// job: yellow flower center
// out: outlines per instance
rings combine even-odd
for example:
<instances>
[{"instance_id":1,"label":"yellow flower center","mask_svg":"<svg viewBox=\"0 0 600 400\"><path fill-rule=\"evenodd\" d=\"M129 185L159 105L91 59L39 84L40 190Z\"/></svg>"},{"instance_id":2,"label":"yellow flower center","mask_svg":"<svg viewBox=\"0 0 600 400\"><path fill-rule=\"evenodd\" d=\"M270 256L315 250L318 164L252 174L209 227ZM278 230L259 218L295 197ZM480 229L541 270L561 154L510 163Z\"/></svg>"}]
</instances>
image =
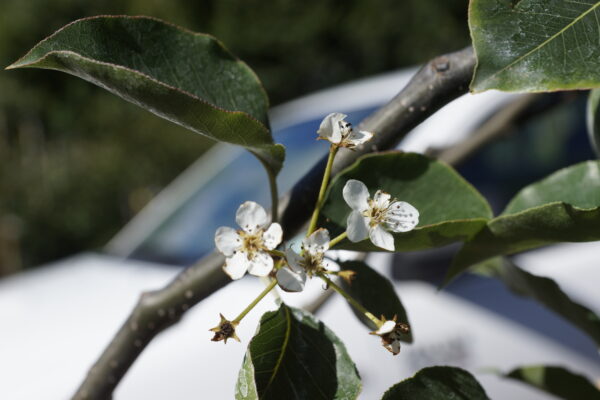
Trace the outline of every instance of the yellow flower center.
<instances>
[{"instance_id":1,"label":"yellow flower center","mask_svg":"<svg viewBox=\"0 0 600 400\"><path fill-rule=\"evenodd\" d=\"M263 236L263 229L256 229L253 233L249 233L244 231L237 231L242 240L240 250L246 253L249 260L253 259L256 253L268 250L264 244L262 236Z\"/></svg>"},{"instance_id":2,"label":"yellow flower center","mask_svg":"<svg viewBox=\"0 0 600 400\"><path fill-rule=\"evenodd\" d=\"M305 251L303 256L303 260L299 262L299 263L304 269L309 276L312 276L317 273L324 270L322 264L324 256L323 253L311 254Z\"/></svg>"},{"instance_id":3,"label":"yellow flower center","mask_svg":"<svg viewBox=\"0 0 600 400\"><path fill-rule=\"evenodd\" d=\"M387 214L389 207L378 207L372 199L368 199L369 207L367 210L363 212L363 216L368 217L369 219L369 223L370 227L375 227L373 226L379 225L385 222Z\"/></svg>"}]
</instances>

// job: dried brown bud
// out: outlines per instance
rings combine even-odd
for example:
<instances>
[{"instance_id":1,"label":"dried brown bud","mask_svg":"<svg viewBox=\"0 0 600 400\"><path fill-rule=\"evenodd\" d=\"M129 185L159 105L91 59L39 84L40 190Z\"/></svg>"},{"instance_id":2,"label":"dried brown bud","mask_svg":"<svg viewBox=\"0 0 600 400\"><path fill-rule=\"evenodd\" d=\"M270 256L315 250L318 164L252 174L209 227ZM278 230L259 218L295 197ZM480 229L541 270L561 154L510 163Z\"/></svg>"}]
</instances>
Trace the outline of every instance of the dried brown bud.
<instances>
[{"instance_id":1,"label":"dried brown bud","mask_svg":"<svg viewBox=\"0 0 600 400\"><path fill-rule=\"evenodd\" d=\"M219 341L223 340L225 344L229 338L232 338L240 343L240 339L236 335L235 329L239 322L232 322L228 320L220 313L220 321L219 325L209 330L215 333L214 337L210 340L215 341Z\"/></svg>"}]
</instances>

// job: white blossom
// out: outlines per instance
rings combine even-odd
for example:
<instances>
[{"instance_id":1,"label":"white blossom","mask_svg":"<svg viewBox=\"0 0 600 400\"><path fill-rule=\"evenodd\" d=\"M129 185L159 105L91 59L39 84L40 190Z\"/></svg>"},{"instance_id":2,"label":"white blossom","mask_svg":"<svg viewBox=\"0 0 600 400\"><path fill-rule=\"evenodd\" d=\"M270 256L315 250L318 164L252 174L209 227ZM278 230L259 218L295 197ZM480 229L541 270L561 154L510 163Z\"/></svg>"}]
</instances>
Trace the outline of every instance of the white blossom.
<instances>
[{"instance_id":1,"label":"white blossom","mask_svg":"<svg viewBox=\"0 0 600 400\"><path fill-rule=\"evenodd\" d=\"M277 270L277 278L279 286L285 291L294 292L299 292L303 290L306 282L307 275L311 276L318 272L335 268L337 264L324 258L324 254L329 248L330 236L326 229L320 228L303 240L302 245L303 252L300 255L290 248L285 251L288 266Z\"/></svg>"},{"instance_id":2,"label":"white blossom","mask_svg":"<svg viewBox=\"0 0 600 400\"><path fill-rule=\"evenodd\" d=\"M282 228L277 222L269 225L266 211L255 202L247 201L240 206L236 213L236 222L242 229L238 230L228 227L219 227L215 234L215 243L218 250L226 256L226 262L223 269L233 280L240 279L247 271L251 274L257 276L267 276L273 270L273 260L268 251L275 249L282 241Z\"/></svg>"},{"instance_id":3,"label":"white blossom","mask_svg":"<svg viewBox=\"0 0 600 400\"><path fill-rule=\"evenodd\" d=\"M392 199L388 193L378 190L372 200L365 184L357 180L348 180L343 189L343 196L346 202L353 210L347 218L347 233L349 241L358 242L370 237L373 244L386 250L395 251L394 236L389 232L407 232L415 228L419 219L419 211L409 203Z\"/></svg>"},{"instance_id":4,"label":"white blossom","mask_svg":"<svg viewBox=\"0 0 600 400\"><path fill-rule=\"evenodd\" d=\"M353 129L351 124L344 119L348 116L340 113L331 113L325 117L321 123L317 133L321 139L325 139L341 147L353 148L364 143L373 137L373 133L365 131L357 131Z\"/></svg>"}]
</instances>

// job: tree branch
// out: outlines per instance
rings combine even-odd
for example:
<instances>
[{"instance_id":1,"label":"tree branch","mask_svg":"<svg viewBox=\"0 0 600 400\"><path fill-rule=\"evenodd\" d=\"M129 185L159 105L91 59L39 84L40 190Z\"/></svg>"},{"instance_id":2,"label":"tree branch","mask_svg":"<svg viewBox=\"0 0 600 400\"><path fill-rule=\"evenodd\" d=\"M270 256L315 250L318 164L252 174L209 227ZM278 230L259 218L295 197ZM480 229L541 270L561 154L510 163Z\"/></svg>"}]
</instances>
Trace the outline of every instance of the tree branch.
<instances>
[{"instance_id":1,"label":"tree branch","mask_svg":"<svg viewBox=\"0 0 600 400\"><path fill-rule=\"evenodd\" d=\"M515 131L514 127L519 126L532 118L560 105L575 101L581 95L577 92L555 92L551 93L528 93L522 95L497 112L473 132L462 142L446 148L428 150L426 154L454 166L461 164L488 144L500 138L507 137Z\"/></svg>"},{"instance_id":2,"label":"tree branch","mask_svg":"<svg viewBox=\"0 0 600 400\"><path fill-rule=\"evenodd\" d=\"M177 322L188 309L227 284L230 280L221 270L224 260L220 254L212 253L178 275L172 282L162 289L142 294L137 305L90 371L72 399L110 399L115 388L142 351L158 333ZM359 125L359 129L375 132L375 137L369 144L352 151L340 151L332 170L332 176L354 162L359 157L370 152L393 148L409 131L441 107L467 91L468 85L473 73L475 59L471 47L460 51L435 58L421 68L404 89L389 103L369 116ZM292 237L307 221L317 196L326 161L325 157L310 170L280 202L283 210L281 222L287 237Z\"/></svg>"}]
</instances>

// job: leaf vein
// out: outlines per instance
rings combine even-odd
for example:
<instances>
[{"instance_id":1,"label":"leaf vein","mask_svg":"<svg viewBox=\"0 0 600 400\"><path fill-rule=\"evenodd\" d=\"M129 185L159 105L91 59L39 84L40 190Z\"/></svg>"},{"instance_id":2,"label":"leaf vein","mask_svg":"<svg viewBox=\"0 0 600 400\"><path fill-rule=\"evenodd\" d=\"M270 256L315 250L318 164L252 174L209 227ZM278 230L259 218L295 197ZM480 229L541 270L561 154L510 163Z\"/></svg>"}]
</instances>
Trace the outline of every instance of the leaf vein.
<instances>
[{"instance_id":1,"label":"leaf vein","mask_svg":"<svg viewBox=\"0 0 600 400\"><path fill-rule=\"evenodd\" d=\"M289 310L287 307L282 307L285 313L286 324L286 328L284 337L284 341L281 347L281 353L274 367L270 378L264 390L266 392L274 380L282 364L282 361L286 352L289 342L290 335L291 331L291 318Z\"/></svg>"},{"instance_id":2,"label":"leaf vein","mask_svg":"<svg viewBox=\"0 0 600 400\"><path fill-rule=\"evenodd\" d=\"M590 13L595 11L600 4L600 2L597 2L589 9L584 12L556 33L537 46L532 49L523 55L520 56L514 60L491 75L489 79L493 78L499 74L506 71L516 64L522 61L528 57L541 49L550 43L555 39L562 36L564 42L564 33L571 28L585 17Z\"/></svg>"}]
</instances>

